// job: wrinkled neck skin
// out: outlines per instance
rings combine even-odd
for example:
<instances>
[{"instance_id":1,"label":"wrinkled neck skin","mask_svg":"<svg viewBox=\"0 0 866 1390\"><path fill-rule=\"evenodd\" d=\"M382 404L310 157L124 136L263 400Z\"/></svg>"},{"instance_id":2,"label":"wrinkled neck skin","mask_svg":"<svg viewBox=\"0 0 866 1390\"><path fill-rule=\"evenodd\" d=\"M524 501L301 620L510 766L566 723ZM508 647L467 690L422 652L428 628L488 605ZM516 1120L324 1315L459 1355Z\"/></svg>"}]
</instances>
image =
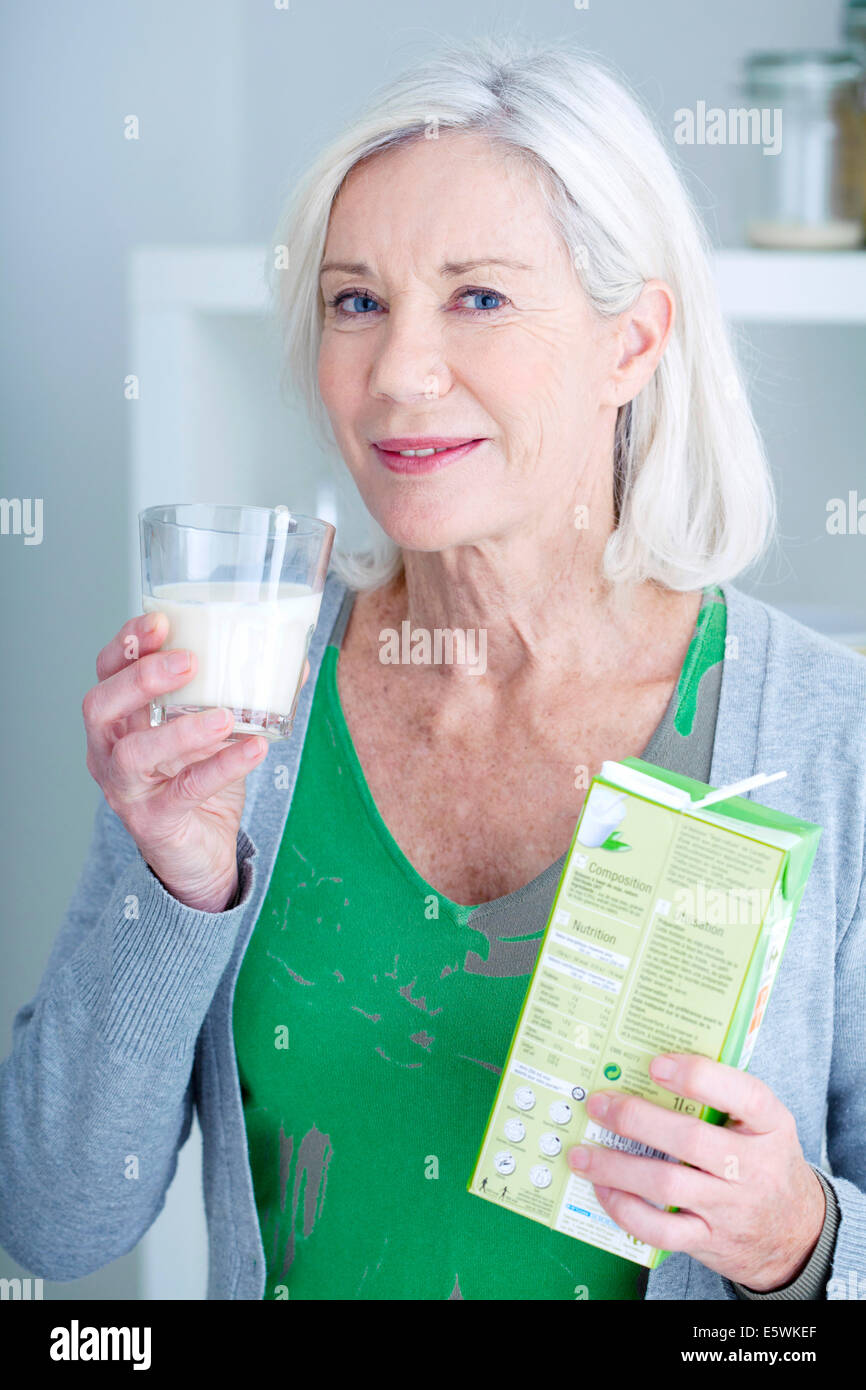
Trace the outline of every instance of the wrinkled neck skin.
<instances>
[{"instance_id":1,"label":"wrinkled neck skin","mask_svg":"<svg viewBox=\"0 0 866 1390\"><path fill-rule=\"evenodd\" d=\"M614 524L612 496L596 488L588 500L585 487L582 500L593 522L586 530L574 526L575 503L552 505L526 525L476 543L434 552L404 551L404 572L380 592L379 619L397 628L407 619L412 631L448 628L485 633L486 663L484 682L487 694L548 689L562 680L573 682L575 691L614 679L618 685L625 670L637 681L664 679L679 672L701 602L700 592L679 593L649 582L636 585L610 584L602 574L603 550ZM412 668L437 683L441 696L458 686L465 692L479 681L459 665L441 664Z\"/></svg>"}]
</instances>

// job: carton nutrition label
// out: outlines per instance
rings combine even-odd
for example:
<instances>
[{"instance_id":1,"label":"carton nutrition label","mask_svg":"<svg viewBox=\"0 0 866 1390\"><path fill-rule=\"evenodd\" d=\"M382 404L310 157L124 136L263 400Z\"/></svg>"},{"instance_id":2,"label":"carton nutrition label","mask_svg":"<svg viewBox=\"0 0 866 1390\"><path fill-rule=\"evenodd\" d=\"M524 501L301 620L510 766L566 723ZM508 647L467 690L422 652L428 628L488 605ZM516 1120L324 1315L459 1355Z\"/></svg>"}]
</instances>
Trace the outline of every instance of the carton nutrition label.
<instances>
[{"instance_id":1,"label":"carton nutrition label","mask_svg":"<svg viewBox=\"0 0 866 1390\"><path fill-rule=\"evenodd\" d=\"M659 1051L678 1050L720 1056L741 989L763 930L780 904L775 889L786 851L750 838L751 826L735 829L707 823L636 794L627 793L614 854L603 845L582 845L579 825L559 887L471 1184L472 1192L511 1207L530 1218L646 1265L656 1253L620 1229L596 1202L591 1184L568 1168L567 1150L583 1141L662 1158L669 1157L605 1129L589 1118L584 1103L589 1092L606 1088L630 1091L672 1108L678 1098L651 1082L647 1063Z\"/></svg>"}]
</instances>

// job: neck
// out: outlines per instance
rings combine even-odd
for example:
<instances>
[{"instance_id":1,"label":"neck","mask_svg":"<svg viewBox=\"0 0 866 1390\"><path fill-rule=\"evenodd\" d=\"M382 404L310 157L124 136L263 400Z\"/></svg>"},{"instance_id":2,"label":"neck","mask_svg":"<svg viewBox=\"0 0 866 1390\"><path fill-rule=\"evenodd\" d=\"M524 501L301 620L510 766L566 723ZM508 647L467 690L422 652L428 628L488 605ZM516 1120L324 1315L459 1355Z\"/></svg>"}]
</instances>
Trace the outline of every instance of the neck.
<instances>
[{"instance_id":1,"label":"neck","mask_svg":"<svg viewBox=\"0 0 866 1390\"><path fill-rule=\"evenodd\" d=\"M668 591L654 584L612 585L602 573L602 554L609 531L575 530L570 513L545 535L521 534L435 552L404 551L404 569L383 595L390 625L395 629L408 620L410 633L448 629L462 631L476 653L483 642L486 655L486 683L495 686L549 680L560 673L578 683L602 680L627 664L633 674L678 671L683 655L683 626L694 623L701 595ZM430 677L448 682L467 680L467 666L440 664L428 667Z\"/></svg>"}]
</instances>

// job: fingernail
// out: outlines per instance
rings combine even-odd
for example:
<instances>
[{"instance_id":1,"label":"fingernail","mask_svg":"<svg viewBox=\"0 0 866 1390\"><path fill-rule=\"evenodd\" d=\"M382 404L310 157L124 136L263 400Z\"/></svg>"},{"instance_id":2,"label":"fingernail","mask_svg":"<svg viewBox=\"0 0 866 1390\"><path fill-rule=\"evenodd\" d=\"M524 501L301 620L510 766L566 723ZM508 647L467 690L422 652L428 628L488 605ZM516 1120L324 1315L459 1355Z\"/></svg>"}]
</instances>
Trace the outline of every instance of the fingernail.
<instances>
[{"instance_id":1,"label":"fingernail","mask_svg":"<svg viewBox=\"0 0 866 1390\"><path fill-rule=\"evenodd\" d=\"M585 1169L589 1166L590 1156L588 1149L585 1147L577 1147L570 1151L569 1156L569 1162L572 1168Z\"/></svg>"},{"instance_id":2,"label":"fingernail","mask_svg":"<svg viewBox=\"0 0 866 1390\"><path fill-rule=\"evenodd\" d=\"M259 737L250 737L247 742L244 751L245 757L251 760L258 756L263 749L264 745L263 740Z\"/></svg>"},{"instance_id":3,"label":"fingernail","mask_svg":"<svg viewBox=\"0 0 866 1390\"><path fill-rule=\"evenodd\" d=\"M206 713L203 721L206 727L215 729L221 727L227 723L229 717L228 710L221 708L217 708Z\"/></svg>"},{"instance_id":4,"label":"fingernail","mask_svg":"<svg viewBox=\"0 0 866 1390\"><path fill-rule=\"evenodd\" d=\"M598 1117L602 1117L607 1113L610 1103L609 1097L603 1093L591 1095L587 1102L587 1108L590 1114Z\"/></svg>"},{"instance_id":5,"label":"fingernail","mask_svg":"<svg viewBox=\"0 0 866 1390\"><path fill-rule=\"evenodd\" d=\"M155 612L149 615L148 619L143 626L145 633L150 633L154 631L161 620L162 614L159 612Z\"/></svg>"},{"instance_id":6,"label":"fingernail","mask_svg":"<svg viewBox=\"0 0 866 1390\"><path fill-rule=\"evenodd\" d=\"M164 666L167 671L173 674L180 673L189 669L190 663L190 655L188 651L177 651L167 654L164 658Z\"/></svg>"}]
</instances>

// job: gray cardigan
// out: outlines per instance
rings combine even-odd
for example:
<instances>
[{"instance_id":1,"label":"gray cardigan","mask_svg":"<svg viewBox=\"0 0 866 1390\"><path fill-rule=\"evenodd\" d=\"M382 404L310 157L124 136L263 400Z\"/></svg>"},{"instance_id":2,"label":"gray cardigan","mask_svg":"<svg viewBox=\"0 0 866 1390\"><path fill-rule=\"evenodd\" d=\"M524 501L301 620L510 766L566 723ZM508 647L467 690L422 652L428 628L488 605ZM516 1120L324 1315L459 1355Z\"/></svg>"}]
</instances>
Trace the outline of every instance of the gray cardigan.
<instances>
[{"instance_id":1,"label":"gray cardigan","mask_svg":"<svg viewBox=\"0 0 866 1390\"><path fill-rule=\"evenodd\" d=\"M203 1135L203 1180L209 1236L208 1298L259 1300L265 1288L265 1265L250 1170L231 1019L234 983L269 881L292 796L319 666L346 588L330 573L310 651L311 676L301 692L292 739L274 744L249 778L238 846L239 903L213 915L182 905L162 887L103 798L96 812L92 844L36 994L14 1017L12 1051L0 1067L0 1242L31 1274L68 1281L103 1267L135 1246L159 1214L196 1106ZM761 771L787 770L787 777L760 789L759 800L823 826L818 854L787 946L750 1066L794 1114L804 1155L831 1183L841 1209L827 1298L866 1296L866 811L866 660L726 582L729 648L724 664L710 782L719 787ZM737 1299L732 1283L679 1251L648 1275L646 1299Z\"/></svg>"}]
</instances>

